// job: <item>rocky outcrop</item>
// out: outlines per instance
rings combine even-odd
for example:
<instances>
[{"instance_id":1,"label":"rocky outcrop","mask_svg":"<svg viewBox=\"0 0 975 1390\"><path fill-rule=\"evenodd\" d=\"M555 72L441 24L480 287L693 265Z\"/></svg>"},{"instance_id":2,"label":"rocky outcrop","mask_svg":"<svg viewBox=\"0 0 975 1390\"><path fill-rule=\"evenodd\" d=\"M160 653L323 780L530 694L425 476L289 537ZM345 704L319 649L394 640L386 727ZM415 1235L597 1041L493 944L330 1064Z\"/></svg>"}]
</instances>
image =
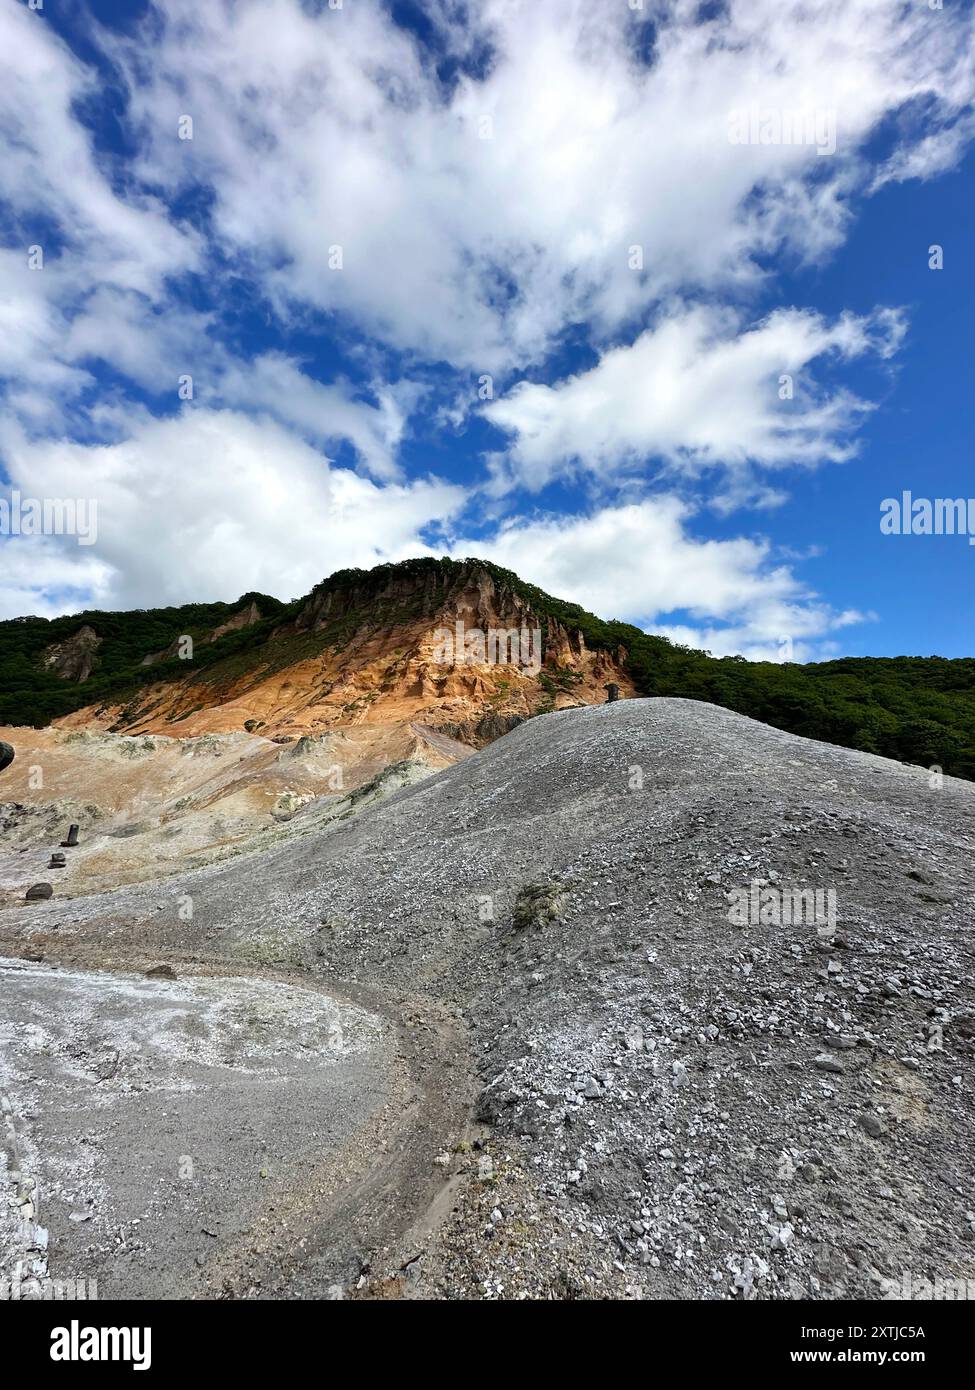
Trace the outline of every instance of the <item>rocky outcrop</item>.
<instances>
[{"instance_id":1,"label":"rocky outcrop","mask_svg":"<svg viewBox=\"0 0 975 1390\"><path fill-rule=\"evenodd\" d=\"M493 711L480 717L462 721L444 721L438 724L438 731L469 745L479 748L510 732L522 722L526 716L515 713L502 714Z\"/></svg>"},{"instance_id":2,"label":"rocky outcrop","mask_svg":"<svg viewBox=\"0 0 975 1390\"><path fill-rule=\"evenodd\" d=\"M618 685L624 698L636 693L626 670L626 652L589 648L581 631L535 612L528 597L482 562L472 561L443 568L405 565L340 575L318 587L289 622L281 624L256 650L246 670L238 659L207 667L205 678L194 674L147 689L135 707L83 711L63 722L85 727L95 720L114 731L167 733L181 736L246 730L277 741L361 728L391 730L390 746L400 747L400 735L415 720L471 747L481 747L535 714L604 701L608 682ZM261 616L253 602L231 619L238 627Z\"/></svg>"},{"instance_id":3,"label":"rocky outcrop","mask_svg":"<svg viewBox=\"0 0 975 1390\"><path fill-rule=\"evenodd\" d=\"M42 654L42 664L61 679L82 682L88 679L97 662L96 652L103 640L89 625L83 625L73 636L62 642L49 645Z\"/></svg>"},{"instance_id":4,"label":"rocky outcrop","mask_svg":"<svg viewBox=\"0 0 975 1390\"><path fill-rule=\"evenodd\" d=\"M240 609L225 622L212 629L208 634L196 639L197 645L206 645L217 640L227 633L248 627L262 620L262 615L255 601L253 601ZM177 634L165 649L145 656L140 664L144 667L150 667L175 658L180 654L180 644L183 639L183 634Z\"/></svg>"},{"instance_id":5,"label":"rocky outcrop","mask_svg":"<svg viewBox=\"0 0 975 1390\"><path fill-rule=\"evenodd\" d=\"M406 619L426 620L458 618L471 627L518 626L528 621L530 607L520 595L498 583L487 568L475 561L456 566L452 573L427 572L419 574L407 572L391 575L364 574L361 581L337 588L327 582L314 590L292 624L283 626L280 631L315 631L339 620L355 617L365 623L380 627Z\"/></svg>"},{"instance_id":6,"label":"rocky outcrop","mask_svg":"<svg viewBox=\"0 0 975 1390\"><path fill-rule=\"evenodd\" d=\"M240 630L261 621L262 616L256 602L252 601L233 615L224 623L213 629L209 635L208 641L215 641L227 633Z\"/></svg>"}]
</instances>

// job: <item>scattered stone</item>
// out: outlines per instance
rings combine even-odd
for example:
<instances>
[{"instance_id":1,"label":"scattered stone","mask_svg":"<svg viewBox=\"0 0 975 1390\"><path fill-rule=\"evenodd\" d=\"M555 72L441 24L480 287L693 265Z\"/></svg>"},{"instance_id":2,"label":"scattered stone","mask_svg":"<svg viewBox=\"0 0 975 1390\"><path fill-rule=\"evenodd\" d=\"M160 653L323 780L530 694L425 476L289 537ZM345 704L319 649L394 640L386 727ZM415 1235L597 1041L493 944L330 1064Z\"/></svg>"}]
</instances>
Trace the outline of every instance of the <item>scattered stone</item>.
<instances>
[{"instance_id":1,"label":"scattered stone","mask_svg":"<svg viewBox=\"0 0 975 1390\"><path fill-rule=\"evenodd\" d=\"M162 963L146 970L145 973L146 978L155 978L171 980L177 980L177 974L171 965Z\"/></svg>"},{"instance_id":2,"label":"scattered stone","mask_svg":"<svg viewBox=\"0 0 975 1390\"><path fill-rule=\"evenodd\" d=\"M844 1067L841 1061L837 1058L828 1053L823 1053L818 1055L815 1059L814 1065L818 1070L829 1073L836 1073L840 1074L844 1072Z\"/></svg>"},{"instance_id":3,"label":"scattered stone","mask_svg":"<svg viewBox=\"0 0 975 1390\"><path fill-rule=\"evenodd\" d=\"M49 900L53 895L53 887L50 883L42 882L31 886L27 891L24 899L29 902Z\"/></svg>"}]
</instances>

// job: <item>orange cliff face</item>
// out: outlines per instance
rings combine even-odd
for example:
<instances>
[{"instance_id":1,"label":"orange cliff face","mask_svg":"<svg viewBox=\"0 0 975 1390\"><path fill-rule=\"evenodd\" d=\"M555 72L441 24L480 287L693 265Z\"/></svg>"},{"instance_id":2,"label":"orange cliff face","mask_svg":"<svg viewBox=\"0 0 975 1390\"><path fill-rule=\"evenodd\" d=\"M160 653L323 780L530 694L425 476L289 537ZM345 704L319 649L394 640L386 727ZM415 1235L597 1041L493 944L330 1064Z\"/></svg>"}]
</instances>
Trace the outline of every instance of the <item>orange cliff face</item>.
<instances>
[{"instance_id":1,"label":"orange cliff face","mask_svg":"<svg viewBox=\"0 0 975 1390\"><path fill-rule=\"evenodd\" d=\"M18 755L4 775L8 827L5 852L0 850L0 901L21 902L28 882L50 877L47 858L73 821L81 825L81 841L56 879L58 895L71 896L195 867L345 814L467 756L534 714L605 700L608 682L634 695L623 654L588 649L581 634L549 620L540 645L542 625L523 597L507 589L475 562L444 573L401 573L380 581L367 575L359 588L321 588L270 634L254 604L232 616L233 632L263 621L262 636L212 665L188 663L185 676L144 685L129 703L89 705L43 729L0 729ZM75 672L78 642L54 654ZM176 635L158 659L169 658L185 643ZM214 638L211 632L196 642L198 656ZM36 787L29 773L43 767L43 784Z\"/></svg>"},{"instance_id":2,"label":"orange cliff face","mask_svg":"<svg viewBox=\"0 0 975 1390\"><path fill-rule=\"evenodd\" d=\"M588 650L583 637L551 621L541 642L541 624L521 596L498 586L492 574L474 564L450 582L435 576L397 576L377 591L375 586L313 593L297 617L255 650L173 681L146 686L135 703L84 708L58 721L59 726L186 737L243 730L278 739L369 726L369 734L421 726L473 747L480 747L533 713L605 701L605 684L615 681L624 696L635 694L622 654Z\"/></svg>"}]
</instances>

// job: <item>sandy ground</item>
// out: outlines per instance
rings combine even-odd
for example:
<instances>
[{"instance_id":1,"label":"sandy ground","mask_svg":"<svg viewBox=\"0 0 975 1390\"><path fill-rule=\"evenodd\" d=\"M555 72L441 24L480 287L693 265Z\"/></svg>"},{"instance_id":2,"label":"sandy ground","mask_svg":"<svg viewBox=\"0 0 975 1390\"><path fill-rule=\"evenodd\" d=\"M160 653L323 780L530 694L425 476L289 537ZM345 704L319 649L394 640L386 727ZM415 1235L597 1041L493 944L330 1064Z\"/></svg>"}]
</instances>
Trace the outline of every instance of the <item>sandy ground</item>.
<instances>
[{"instance_id":1,"label":"sandy ground","mask_svg":"<svg viewBox=\"0 0 975 1390\"><path fill-rule=\"evenodd\" d=\"M235 1246L263 1215L276 1209L285 1222L296 1192L327 1158L340 1153L390 1095L393 1034L387 1022L349 1003L339 1003L321 991L262 979L150 979L132 974L61 969L0 959L0 1078L5 1126L0 1183L7 1251L2 1278L44 1277L49 1271L61 1280L95 1279L100 1297L189 1297L205 1285L213 1292L210 1264ZM323 1282L347 1282L359 1269L348 1265L349 1250L332 1248L333 1267L321 1269Z\"/></svg>"},{"instance_id":2,"label":"sandy ground","mask_svg":"<svg viewBox=\"0 0 975 1390\"><path fill-rule=\"evenodd\" d=\"M302 834L317 821L345 811L350 796L393 764L406 763L412 781L470 755L470 747L419 725L372 725L282 744L242 732L179 738L157 735L134 736L60 729L0 728L0 735L18 750L0 788L0 902L20 902L31 883L51 882L60 897L99 891L196 868L253 847L267 847L295 831ZM78 846L65 850L65 867L51 866L51 853L60 850L72 822L80 826Z\"/></svg>"}]
</instances>

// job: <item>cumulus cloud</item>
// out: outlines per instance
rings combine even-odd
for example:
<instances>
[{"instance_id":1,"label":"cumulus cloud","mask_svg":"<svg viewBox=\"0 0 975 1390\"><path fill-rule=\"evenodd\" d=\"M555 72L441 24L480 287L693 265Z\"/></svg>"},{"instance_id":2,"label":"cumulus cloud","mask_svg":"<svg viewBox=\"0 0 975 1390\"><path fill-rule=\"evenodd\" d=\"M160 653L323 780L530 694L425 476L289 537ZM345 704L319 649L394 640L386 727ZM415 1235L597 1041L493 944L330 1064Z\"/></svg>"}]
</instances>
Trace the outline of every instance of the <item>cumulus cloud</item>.
<instances>
[{"instance_id":1,"label":"cumulus cloud","mask_svg":"<svg viewBox=\"0 0 975 1390\"><path fill-rule=\"evenodd\" d=\"M407 33L369 0L335 10L302 6L297 0L169 1L155 22L152 46L115 41L109 48L129 74L133 116L141 122L144 176L173 191L200 184L213 193L213 227L226 252L261 271L282 315L308 304L344 315L388 343L471 370L496 370L540 360L565 326L585 320L595 332L612 332L662 296L691 288L728 289L759 278L759 259L783 249L814 258L834 247L846 233L849 194L870 184L861 148L885 117L923 107L923 118L902 119L901 153L954 124L971 95L972 17L870 0L730 0L705 22L691 0L640 12L578 0L489 0L475 7L433 6L462 66L449 86ZM828 154L814 141L774 135L795 112L833 122L836 150ZM735 114L755 108L760 139L735 144ZM193 141L175 138L183 113L194 117ZM641 55L642 26L654 24L650 60ZM329 263L334 246L342 247L342 269ZM770 114L773 143L760 135Z\"/></svg>"},{"instance_id":2,"label":"cumulus cloud","mask_svg":"<svg viewBox=\"0 0 975 1390\"><path fill-rule=\"evenodd\" d=\"M570 598L602 616L627 621L682 643L711 650L717 655L741 654L760 660L807 659L826 650L818 641L831 631L865 619L852 610L837 612L799 580L788 565L778 562L767 540L742 537L725 540L700 539L691 534L692 511L686 502L671 494L659 494L638 503L600 508L588 516L510 520L491 539L455 540L451 552L456 558L473 552L497 562L553 594ZM678 611L689 614L694 626L666 621Z\"/></svg>"},{"instance_id":3,"label":"cumulus cloud","mask_svg":"<svg viewBox=\"0 0 975 1390\"><path fill-rule=\"evenodd\" d=\"M722 626L657 623L647 629L680 645L711 652L715 656L742 656L749 660L776 662L801 662L830 659L840 653L841 645L829 635L849 626L874 621L876 614L854 610L837 611L829 605L808 597L800 602L784 603L773 600L755 605L742 621Z\"/></svg>"},{"instance_id":4,"label":"cumulus cloud","mask_svg":"<svg viewBox=\"0 0 975 1390\"><path fill-rule=\"evenodd\" d=\"M0 201L23 244L0 249L0 373L8 409L32 432L91 434L96 421L82 395L96 384L98 364L105 364L147 394L175 402L181 377L193 377L194 391L210 402L269 412L321 445L349 441L366 471L389 479L397 474L394 455L413 396L410 384L374 383L372 402L345 382L323 384L301 370L301 363L282 354L262 354L257 360L243 361L221 338L214 313L195 311L173 287L179 277L204 267L202 235L172 218L166 205L143 191L129 168L112 180L76 112L98 90L95 72L77 59L52 29L23 5L0 8L0 134L5 148L0 167ZM40 247L42 261L36 269L30 262L29 247Z\"/></svg>"},{"instance_id":5,"label":"cumulus cloud","mask_svg":"<svg viewBox=\"0 0 975 1390\"><path fill-rule=\"evenodd\" d=\"M342 380L324 384L306 373L301 362L281 352L265 352L246 361L229 350L216 334L215 316L170 299L155 305L144 294L104 283L81 296L74 276L58 261L38 273L29 271L24 255L0 250L0 378L7 378L7 408L33 433L62 433L67 427L87 436L105 414L106 393L102 390L100 408L81 398L96 383L98 364L105 364L159 402L171 407L189 382L193 400L271 414L314 443L332 448L347 440L356 453L361 468L387 480L400 474L394 457L418 390L408 380L391 385L377 380L367 390ZM141 411L134 403L130 408L132 421Z\"/></svg>"},{"instance_id":6,"label":"cumulus cloud","mask_svg":"<svg viewBox=\"0 0 975 1390\"><path fill-rule=\"evenodd\" d=\"M803 585L763 538L701 539L692 534L693 512L686 502L666 492L630 505L607 506L582 517L509 518L487 535L463 535L469 492L432 478L382 484L330 464L318 450L271 418L197 407L164 422L143 414L129 436L107 445L86 445L64 440L31 440L8 426L4 440L14 487L25 497L94 499L97 506L97 541L80 547L72 536L9 538L1 543L5 581L0 588L0 617L32 612L47 616L91 607L124 608L232 598L252 588L287 599L300 595L333 570L423 555L481 555L514 570L554 594L570 597L605 617L617 617L712 650L778 657L783 637L791 638L794 660L821 653L820 638L861 615L836 613ZM693 627L671 622L674 613L687 614Z\"/></svg>"},{"instance_id":7,"label":"cumulus cloud","mask_svg":"<svg viewBox=\"0 0 975 1390\"><path fill-rule=\"evenodd\" d=\"M780 309L749 330L738 332L734 316L715 308L701 306L674 312L631 344L607 351L594 368L552 386L522 382L483 409L487 418L511 437L510 450L496 463L496 483L501 488L517 482L537 490L562 471L585 471L605 477L656 456L681 469L697 471L708 466L809 464L847 459L855 448L848 436L871 405L845 390L821 390L811 366L821 358L848 359L870 353L886 358L895 350L905 328L899 315L886 311L869 318L844 315L831 324L815 313Z\"/></svg>"},{"instance_id":8,"label":"cumulus cloud","mask_svg":"<svg viewBox=\"0 0 975 1390\"><path fill-rule=\"evenodd\" d=\"M349 441L357 453L363 467L373 475L387 480L401 475L394 458L416 393L409 383L401 383L398 388L375 382L376 404L362 399L353 387L343 382L323 384L303 373L298 362L280 353L265 353L250 362L231 361L216 375L210 392L214 398L244 409L267 411L309 439L326 447L343 440Z\"/></svg>"},{"instance_id":9,"label":"cumulus cloud","mask_svg":"<svg viewBox=\"0 0 975 1390\"><path fill-rule=\"evenodd\" d=\"M463 489L430 478L380 485L344 468L330 467L324 456L277 422L232 411L197 408L165 421L143 416L130 436L109 445L85 445L66 440L30 440L10 429L4 441L11 483L25 497L94 499L97 505L97 543L82 548L72 537L7 539L2 546L5 565L12 564L20 577L8 599L25 611L69 610L95 603L108 608L128 608L231 598L252 588L288 598L300 595L336 568L371 565L432 552L422 537L460 511L466 496ZM41 562L33 584L28 584L28 555ZM24 602L25 587L34 592L30 602ZM71 593L59 603L63 588Z\"/></svg>"},{"instance_id":10,"label":"cumulus cloud","mask_svg":"<svg viewBox=\"0 0 975 1390\"><path fill-rule=\"evenodd\" d=\"M0 130L7 146L0 191L23 243L49 240L44 276L29 273L18 245L1 270L15 308L7 348L10 403L29 421L59 425L100 359L146 391L159 392L207 347L212 404L222 403L216 377L245 365L209 333L220 326L174 297L173 285L189 272L251 284L286 324L305 328L308 311L332 312L359 333L463 372L503 372L542 360L567 328L584 322L593 341L614 339L669 295L696 290L734 293L763 275L758 266L783 248L815 258L844 235L850 194L871 185L862 145L885 117L899 115L897 144L877 178L907 177L960 159L971 131L972 35L970 15L893 7L884 0L733 0L705 22L689 0L637 12L575 0L431 4L429 16L457 72L449 83L424 49L374 0L332 9L291 0L173 0L150 9L129 37L91 28L128 99L123 124L135 152L122 157L98 150L80 117L101 78L23 5L0 10ZM332 413L356 421L351 438L366 469L391 477L401 429L394 420L411 395L379 383L381 420L370 420L333 398ZM791 111L835 118L836 150L826 157L809 141L733 143L735 115L753 110L779 118ZM300 402L291 423L319 431L320 382L294 383ZM182 194L202 195L212 208L204 230L170 211ZM193 119L193 139L177 138L184 116Z\"/></svg>"},{"instance_id":11,"label":"cumulus cloud","mask_svg":"<svg viewBox=\"0 0 975 1390\"><path fill-rule=\"evenodd\" d=\"M1 540L0 548L0 620L28 615L51 618L66 612L75 612L97 605L99 599L109 593L110 573L108 567L89 552L53 536Z\"/></svg>"},{"instance_id":12,"label":"cumulus cloud","mask_svg":"<svg viewBox=\"0 0 975 1390\"><path fill-rule=\"evenodd\" d=\"M394 22L381 0L355 0L338 9L304 0L153 0L124 31L90 25L84 62L41 15L13 2L0 8L0 194L8 234L0 258L0 382L12 422L0 438L8 481L33 494L98 498L100 541L84 554L54 537L35 545L36 583L28 575L24 542L5 541L8 610L175 602L262 587L290 597L336 567L425 553L445 525L458 531L472 492L487 483L494 517L520 504L512 485L535 489L567 476L599 477L606 505L589 516L505 522L488 544L503 562L608 614L624 599L636 621L682 624L712 644L761 650L785 628L811 649L843 622L758 540L696 540L684 503L638 493L647 459L702 483L721 464L720 506L780 502L785 465L847 459L870 403L844 385L841 369L858 358L890 356L904 329L894 310L828 320L806 309L748 310L779 257L809 261L828 255L845 237L854 198L894 179L927 177L960 161L972 133L972 13L868 0L728 0L709 16L695 0L656 0L643 11L576 0L430 0L431 48ZM479 373L496 376L496 398L483 413L508 442L485 476L471 456L464 488L406 473L403 447L422 398L434 423L461 425ZM89 125L106 81L122 140L96 141ZM828 141L780 137L788 114L807 114ZM177 381L193 376L194 404L175 417ZM739 140L741 117L781 138ZM582 345L596 365L567 375L575 358L566 345ZM794 399L782 401L776 388L783 372L795 376ZM44 272L28 269L29 245L44 246ZM193 139L177 138L181 117L193 118Z\"/></svg>"}]
</instances>

